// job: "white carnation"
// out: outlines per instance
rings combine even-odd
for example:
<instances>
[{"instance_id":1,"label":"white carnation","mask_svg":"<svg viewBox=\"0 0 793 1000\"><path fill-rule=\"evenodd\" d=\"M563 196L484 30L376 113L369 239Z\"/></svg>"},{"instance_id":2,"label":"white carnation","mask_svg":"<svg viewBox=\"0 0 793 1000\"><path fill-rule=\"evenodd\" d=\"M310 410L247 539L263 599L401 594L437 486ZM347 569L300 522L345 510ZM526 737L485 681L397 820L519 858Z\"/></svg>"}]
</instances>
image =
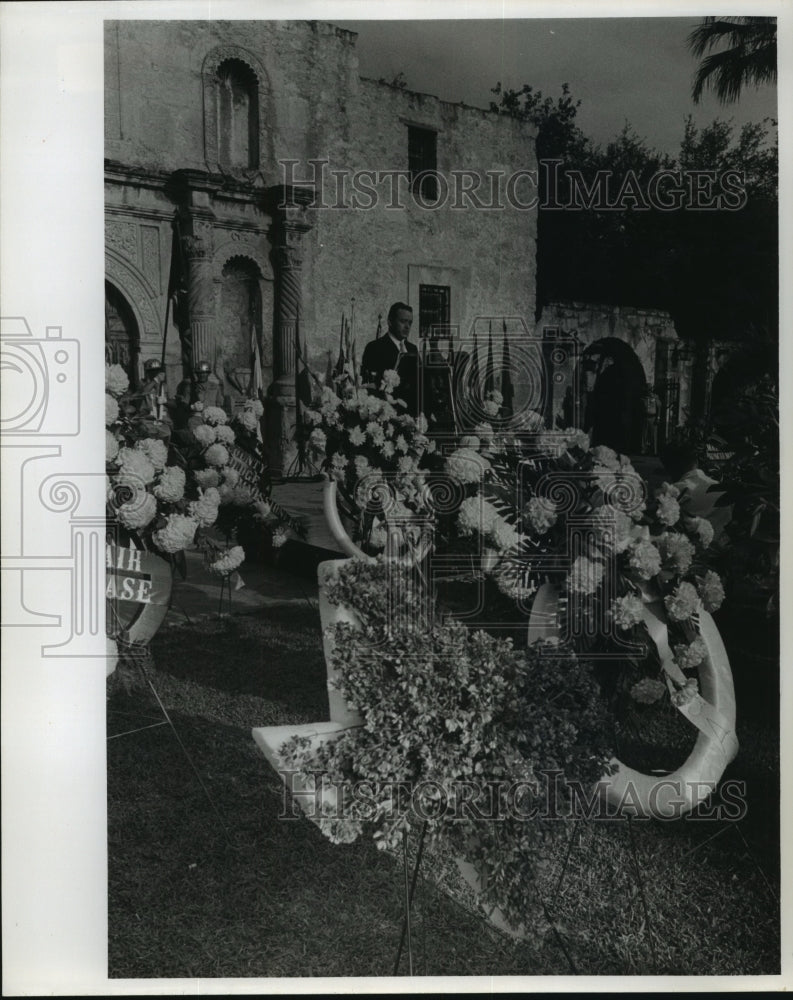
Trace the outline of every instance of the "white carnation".
<instances>
[{"instance_id":1,"label":"white carnation","mask_svg":"<svg viewBox=\"0 0 793 1000\"><path fill-rule=\"evenodd\" d=\"M210 564L209 568L214 573L225 576L236 570L243 562L245 558L244 550L241 546L237 545L224 552L220 557Z\"/></svg>"},{"instance_id":2,"label":"white carnation","mask_svg":"<svg viewBox=\"0 0 793 1000\"><path fill-rule=\"evenodd\" d=\"M479 482L487 471L491 468L490 463L479 454L471 449L459 448L446 459L446 469L449 474L463 483L472 483Z\"/></svg>"}]
</instances>

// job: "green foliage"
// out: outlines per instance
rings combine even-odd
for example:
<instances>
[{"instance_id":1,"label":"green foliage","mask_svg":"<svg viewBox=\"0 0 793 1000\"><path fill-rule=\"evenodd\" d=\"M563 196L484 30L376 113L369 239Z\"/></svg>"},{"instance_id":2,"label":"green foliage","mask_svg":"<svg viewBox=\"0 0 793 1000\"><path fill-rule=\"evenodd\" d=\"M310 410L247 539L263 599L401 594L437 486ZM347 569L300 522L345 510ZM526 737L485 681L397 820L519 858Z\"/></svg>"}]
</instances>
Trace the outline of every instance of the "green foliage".
<instances>
[{"instance_id":1,"label":"green foliage","mask_svg":"<svg viewBox=\"0 0 793 1000\"><path fill-rule=\"evenodd\" d=\"M721 472L721 486L726 491L719 503L733 505L733 517L727 529L732 542L727 577L728 589L741 600L761 601L768 616L779 614L780 490L778 399L776 380L770 372L741 386L720 409L716 416L731 453Z\"/></svg>"},{"instance_id":2,"label":"green foliage","mask_svg":"<svg viewBox=\"0 0 793 1000\"><path fill-rule=\"evenodd\" d=\"M344 731L337 740L314 750L295 739L281 749L285 762L307 773L321 773L336 789L343 812L326 817L321 824L332 840L346 842L370 829L380 846L396 846L403 831L427 821L429 835L448 839L456 849L493 872L487 892L515 918L532 893L532 859L537 851L542 823L526 822L526 808L544 794L543 775L552 771L560 777L556 790L562 800L567 794L566 780L592 785L607 771L612 752L606 735L609 726L598 686L586 663L554 644L540 644L519 652L510 642L444 619L424 631L415 625L420 593L411 587L407 571L381 561L376 564L351 562L339 570L339 583L327 590L330 601L344 599L359 617L362 625L336 624L333 666L340 672L339 692L364 714L364 726ZM387 593L406 593L406 613L392 622L385 616ZM518 815L513 797L516 783L521 783Z\"/></svg>"},{"instance_id":3,"label":"green foliage","mask_svg":"<svg viewBox=\"0 0 793 1000\"><path fill-rule=\"evenodd\" d=\"M576 124L575 119L582 101L571 98L569 83L563 83L561 96L556 99L544 97L542 92L527 84L519 90L505 89L500 82L490 91L500 98L500 102L490 101L490 110L530 122L537 128L537 147L538 157L561 157L567 159L579 159L587 155L591 147L590 141Z\"/></svg>"},{"instance_id":4,"label":"green foliage","mask_svg":"<svg viewBox=\"0 0 793 1000\"><path fill-rule=\"evenodd\" d=\"M694 125L692 115L686 119L678 160L679 167L683 170L711 170L716 164L720 170L737 170L742 174L747 194L752 202L761 199L775 201L778 193L778 152L776 120L766 117L760 122L745 122L736 138L733 122L717 119L700 130Z\"/></svg>"},{"instance_id":5,"label":"green foliage","mask_svg":"<svg viewBox=\"0 0 793 1000\"><path fill-rule=\"evenodd\" d=\"M777 214L778 158L775 120L744 124L737 136L732 122L716 121L699 131L688 118L676 158L653 149L629 124L603 148L592 143L575 122L581 102L572 98L566 83L556 101L527 85L519 90L504 90L499 83L493 91L501 100L490 108L536 125L538 160L562 160L554 190L558 205L571 205L569 171L579 171L589 186L600 171L608 172L611 197L615 200L626 177L633 171L644 191L650 178L660 171L708 170L719 176L729 169L742 175L747 202L740 209L700 210L689 205L680 210L662 211L652 206L602 210L572 206L566 210L543 206L549 171L539 170L540 208L538 214L537 317L545 304L554 301L588 301L668 309L680 334L691 339L741 339L758 323L774 331L777 325Z\"/></svg>"}]
</instances>

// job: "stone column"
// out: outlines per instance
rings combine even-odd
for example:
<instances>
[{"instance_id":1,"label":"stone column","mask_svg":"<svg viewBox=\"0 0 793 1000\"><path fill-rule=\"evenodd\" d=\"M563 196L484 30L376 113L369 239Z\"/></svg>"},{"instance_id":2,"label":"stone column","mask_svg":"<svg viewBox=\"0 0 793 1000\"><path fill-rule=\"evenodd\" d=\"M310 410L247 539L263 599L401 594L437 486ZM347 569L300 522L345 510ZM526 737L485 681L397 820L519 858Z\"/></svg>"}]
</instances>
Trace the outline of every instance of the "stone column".
<instances>
[{"instance_id":1,"label":"stone column","mask_svg":"<svg viewBox=\"0 0 793 1000\"><path fill-rule=\"evenodd\" d=\"M302 235L311 228L305 214L305 208L312 196L310 192L292 188L287 190L280 188L280 197L274 198L273 223L270 235L275 282L275 320L273 332L273 382L269 389L266 409L267 453L273 477L280 478L287 474L297 455L295 442L296 410L296 347L300 321L302 296Z\"/></svg>"},{"instance_id":2,"label":"stone column","mask_svg":"<svg viewBox=\"0 0 793 1000\"><path fill-rule=\"evenodd\" d=\"M192 229L199 228L197 233L183 236L182 243L188 270L188 314L193 368L199 361L207 361L212 367L213 373L210 379L215 378L214 372L216 355L214 285L212 271L212 262L213 252L211 227L204 225L197 228L194 222Z\"/></svg>"},{"instance_id":3,"label":"stone column","mask_svg":"<svg viewBox=\"0 0 793 1000\"><path fill-rule=\"evenodd\" d=\"M213 370L209 380L211 386L218 386L219 382L214 370L217 360L215 289L212 270L214 251L214 232L215 216L212 208L214 195L220 186L220 181L203 171L191 170L179 170L173 176L171 182L179 208L178 212L182 254L187 274L187 328L182 334L188 338L191 370L199 361L207 361Z\"/></svg>"}]
</instances>

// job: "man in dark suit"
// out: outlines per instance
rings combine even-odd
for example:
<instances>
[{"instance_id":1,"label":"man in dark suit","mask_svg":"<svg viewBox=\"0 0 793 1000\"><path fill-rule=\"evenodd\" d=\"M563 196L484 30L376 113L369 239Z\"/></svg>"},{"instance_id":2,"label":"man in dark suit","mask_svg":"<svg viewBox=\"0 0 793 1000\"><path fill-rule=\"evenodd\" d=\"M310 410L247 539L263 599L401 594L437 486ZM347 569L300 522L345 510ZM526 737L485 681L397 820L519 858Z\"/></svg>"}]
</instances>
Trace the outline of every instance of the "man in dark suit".
<instances>
[{"instance_id":1,"label":"man in dark suit","mask_svg":"<svg viewBox=\"0 0 793 1000\"><path fill-rule=\"evenodd\" d=\"M413 310L408 304L397 302L390 307L388 314L388 331L386 335L371 341L365 347L361 363L362 373L364 382L371 383L379 390L384 372L390 369L396 371L401 382L394 392L394 396L404 400L407 405L407 412L414 416L418 414L419 356L417 346L408 340L413 318Z\"/></svg>"}]
</instances>

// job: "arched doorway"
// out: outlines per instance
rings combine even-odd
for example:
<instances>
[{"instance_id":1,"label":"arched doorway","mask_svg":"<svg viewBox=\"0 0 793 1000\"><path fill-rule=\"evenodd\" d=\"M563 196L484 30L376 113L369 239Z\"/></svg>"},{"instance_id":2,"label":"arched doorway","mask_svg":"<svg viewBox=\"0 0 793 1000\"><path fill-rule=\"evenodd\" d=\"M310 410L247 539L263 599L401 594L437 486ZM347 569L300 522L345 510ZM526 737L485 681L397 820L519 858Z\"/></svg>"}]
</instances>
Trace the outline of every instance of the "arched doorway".
<instances>
[{"instance_id":1,"label":"arched doorway","mask_svg":"<svg viewBox=\"0 0 793 1000\"><path fill-rule=\"evenodd\" d=\"M137 387L138 381L139 333L138 326L131 308L124 297L113 285L105 281L105 363L120 365L128 375L131 387Z\"/></svg>"},{"instance_id":2,"label":"arched doorway","mask_svg":"<svg viewBox=\"0 0 793 1000\"><path fill-rule=\"evenodd\" d=\"M581 421L583 428L589 431L593 445L605 445L622 454L638 454L641 450L642 420L642 395L646 387L644 371L636 354L628 344L617 338L609 337L594 342L586 348L579 364L579 387L581 403Z\"/></svg>"}]
</instances>

